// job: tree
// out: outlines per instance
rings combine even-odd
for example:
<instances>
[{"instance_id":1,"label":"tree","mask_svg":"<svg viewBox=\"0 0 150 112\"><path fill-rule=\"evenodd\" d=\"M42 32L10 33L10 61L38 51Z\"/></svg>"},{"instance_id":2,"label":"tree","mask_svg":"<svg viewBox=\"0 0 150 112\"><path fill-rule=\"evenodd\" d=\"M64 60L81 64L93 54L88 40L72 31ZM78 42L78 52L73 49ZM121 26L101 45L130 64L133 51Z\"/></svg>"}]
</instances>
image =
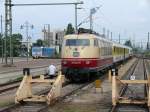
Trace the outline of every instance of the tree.
<instances>
[{"instance_id":1,"label":"tree","mask_svg":"<svg viewBox=\"0 0 150 112\"><path fill-rule=\"evenodd\" d=\"M20 34L13 34L11 38L12 38L12 44L13 56L19 56L19 55L21 51L21 49L20 49L22 45L22 41L21 43L22 39L22 35ZM8 43L8 45L9 45L9 44Z\"/></svg>"},{"instance_id":2,"label":"tree","mask_svg":"<svg viewBox=\"0 0 150 112\"><path fill-rule=\"evenodd\" d=\"M13 36L4 38L3 36L3 39L1 33L0 36L0 56L2 56L2 50L3 52L4 53L4 49L5 51L4 46L5 40L6 38L6 55L9 56L10 54L10 37L11 39L12 44L11 42L12 46L12 49L11 47L12 51L12 55L15 56L19 56L21 50L20 49L22 42L21 44L22 39L22 35L20 34L13 34L11 35ZM3 53L3 56L5 55Z\"/></svg>"},{"instance_id":3,"label":"tree","mask_svg":"<svg viewBox=\"0 0 150 112\"><path fill-rule=\"evenodd\" d=\"M74 34L75 32L74 28L70 22L67 27L65 35L66 33L66 35L69 34Z\"/></svg>"},{"instance_id":4,"label":"tree","mask_svg":"<svg viewBox=\"0 0 150 112\"><path fill-rule=\"evenodd\" d=\"M45 40L43 40L43 46L47 47L48 45L49 47L49 42Z\"/></svg>"},{"instance_id":5,"label":"tree","mask_svg":"<svg viewBox=\"0 0 150 112\"><path fill-rule=\"evenodd\" d=\"M37 42L32 44L34 45L32 46L38 46L39 47L44 46L44 41L42 39L39 39L35 41Z\"/></svg>"},{"instance_id":6,"label":"tree","mask_svg":"<svg viewBox=\"0 0 150 112\"><path fill-rule=\"evenodd\" d=\"M37 46L43 46L43 40L39 39L38 39L36 43L37 43Z\"/></svg>"},{"instance_id":7,"label":"tree","mask_svg":"<svg viewBox=\"0 0 150 112\"><path fill-rule=\"evenodd\" d=\"M124 45L131 47L132 47L132 44L130 40L127 40Z\"/></svg>"}]
</instances>

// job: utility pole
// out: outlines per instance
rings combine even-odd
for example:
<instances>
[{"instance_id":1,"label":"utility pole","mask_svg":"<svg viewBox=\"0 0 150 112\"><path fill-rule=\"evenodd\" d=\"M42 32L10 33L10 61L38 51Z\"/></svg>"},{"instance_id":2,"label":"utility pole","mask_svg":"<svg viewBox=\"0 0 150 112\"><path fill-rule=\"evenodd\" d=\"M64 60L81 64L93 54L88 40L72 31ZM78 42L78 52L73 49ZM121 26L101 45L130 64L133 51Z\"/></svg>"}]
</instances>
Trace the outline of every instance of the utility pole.
<instances>
[{"instance_id":1,"label":"utility pole","mask_svg":"<svg viewBox=\"0 0 150 112\"><path fill-rule=\"evenodd\" d=\"M29 45L30 41L28 40L30 40L29 33L29 28L33 29L33 25L30 25L28 21L26 21L24 25L21 25L21 29L23 29L25 26L26 33L27 47L27 63L29 59L29 51L30 53Z\"/></svg>"},{"instance_id":2,"label":"utility pole","mask_svg":"<svg viewBox=\"0 0 150 112\"><path fill-rule=\"evenodd\" d=\"M147 46L147 50L149 50L150 48L149 37L149 31L148 33L148 37Z\"/></svg>"},{"instance_id":3,"label":"utility pole","mask_svg":"<svg viewBox=\"0 0 150 112\"><path fill-rule=\"evenodd\" d=\"M107 37L109 40L109 32L111 31L107 30Z\"/></svg>"},{"instance_id":4,"label":"utility pole","mask_svg":"<svg viewBox=\"0 0 150 112\"><path fill-rule=\"evenodd\" d=\"M5 40L4 47L5 61L5 65L6 65L8 64L7 59L7 53L8 55L7 50L7 44L6 40L9 36L10 38L10 54L11 64L13 64L13 59L12 50L13 50L12 46L12 42L11 38L12 34L12 6L39 6L54 5L74 5L83 4L83 1L79 2L67 3L45 3L31 4L14 4L10 3L13 1L9 0L5 0Z\"/></svg>"},{"instance_id":5,"label":"utility pole","mask_svg":"<svg viewBox=\"0 0 150 112\"><path fill-rule=\"evenodd\" d=\"M10 58L10 62L11 66L13 63L12 48L12 42L11 38L12 34L12 11L11 0L5 0L5 38L4 49L5 61L5 65L8 65L7 58L8 51L7 50L7 38L9 38L9 42L10 52L9 51Z\"/></svg>"},{"instance_id":6,"label":"utility pole","mask_svg":"<svg viewBox=\"0 0 150 112\"><path fill-rule=\"evenodd\" d=\"M104 27L103 30L103 35L105 39L105 31L106 31Z\"/></svg>"},{"instance_id":7,"label":"utility pole","mask_svg":"<svg viewBox=\"0 0 150 112\"><path fill-rule=\"evenodd\" d=\"M119 45L120 43L120 32L119 34Z\"/></svg>"},{"instance_id":8,"label":"utility pole","mask_svg":"<svg viewBox=\"0 0 150 112\"><path fill-rule=\"evenodd\" d=\"M79 32L78 31L77 22L77 4L75 4L75 33Z\"/></svg>"},{"instance_id":9,"label":"utility pole","mask_svg":"<svg viewBox=\"0 0 150 112\"><path fill-rule=\"evenodd\" d=\"M111 42L112 40L112 31L111 33Z\"/></svg>"},{"instance_id":10,"label":"utility pole","mask_svg":"<svg viewBox=\"0 0 150 112\"><path fill-rule=\"evenodd\" d=\"M98 9L99 11L100 6L98 7L97 7L90 9L90 30L93 31L93 13L94 15L97 11Z\"/></svg>"},{"instance_id":11,"label":"utility pole","mask_svg":"<svg viewBox=\"0 0 150 112\"><path fill-rule=\"evenodd\" d=\"M48 38L50 41L49 47L50 46L52 45L53 36L51 39L50 30L50 24L48 24Z\"/></svg>"},{"instance_id":12,"label":"utility pole","mask_svg":"<svg viewBox=\"0 0 150 112\"><path fill-rule=\"evenodd\" d=\"M75 2L69 3L45 3L31 4L12 4L9 6L39 6L52 5L75 5L75 32L77 33L78 28L76 27L78 27L77 24L77 9L81 9L76 7L78 6L76 5L83 4L83 1L79 2Z\"/></svg>"},{"instance_id":13,"label":"utility pole","mask_svg":"<svg viewBox=\"0 0 150 112\"><path fill-rule=\"evenodd\" d=\"M143 49L143 44L141 39L141 49Z\"/></svg>"},{"instance_id":14,"label":"utility pole","mask_svg":"<svg viewBox=\"0 0 150 112\"><path fill-rule=\"evenodd\" d=\"M78 15L76 14L78 14L77 10L79 9L83 9L76 6L79 4L75 4L75 33L78 33Z\"/></svg>"},{"instance_id":15,"label":"utility pole","mask_svg":"<svg viewBox=\"0 0 150 112\"><path fill-rule=\"evenodd\" d=\"M45 25L43 30L42 30L44 38L45 41L46 39L46 32ZM47 46L47 45L46 44L46 46Z\"/></svg>"},{"instance_id":16,"label":"utility pole","mask_svg":"<svg viewBox=\"0 0 150 112\"><path fill-rule=\"evenodd\" d=\"M93 28L93 20L92 17L93 19L92 12L93 10L95 9L91 10L93 9L90 9L90 29L92 32Z\"/></svg>"},{"instance_id":17,"label":"utility pole","mask_svg":"<svg viewBox=\"0 0 150 112\"><path fill-rule=\"evenodd\" d=\"M50 25L51 24L44 24L44 40L49 40L46 42L48 42L46 46L50 47L51 46L53 41L52 42L53 38L54 37L51 38Z\"/></svg>"},{"instance_id":18,"label":"utility pole","mask_svg":"<svg viewBox=\"0 0 150 112\"><path fill-rule=\"evenodd\" d=\"M1 40L1 53L2 51L1 57L2 55L1 59L2 57L2 64L3 62L3 16L2 15L0 16L1 22L0 20L1 24L1 37L2 35Z\"/></svg>"},{"instance_id":19,"label":"utility pole","mask_svg":"<svg viewBox=\"0 0 150 112\"><path fill-rule=\"evenodd\" d=\"M0 19L1 25L1 34L3 34L3 19L2 14L0 17L1 21Z\"/></svg>"}]
</instances>

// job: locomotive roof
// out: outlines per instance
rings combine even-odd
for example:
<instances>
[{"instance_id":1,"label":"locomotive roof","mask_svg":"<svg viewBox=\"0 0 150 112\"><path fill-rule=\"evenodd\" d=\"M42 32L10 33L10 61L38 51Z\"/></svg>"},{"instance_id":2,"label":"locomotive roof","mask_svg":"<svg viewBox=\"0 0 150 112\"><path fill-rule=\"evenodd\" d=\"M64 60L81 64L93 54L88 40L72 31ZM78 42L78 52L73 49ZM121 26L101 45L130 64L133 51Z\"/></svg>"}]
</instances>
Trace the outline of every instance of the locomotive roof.
<instances>
[{"instance_id":1,"label":"locomotive roof","mask_svg":"<svg viewBox=\"0 0 150 112\"><path fill-rule=\"evenodd\" d=\"M103 37L92 34L86 33L82 33L84 34L77 34L79 35L75 34L67 35L63 38L69 39L74 38L72 39L77 39L75 38L80 39L78 38L91 39L96 38L102 40L112 43L112 41L108 39L104 38Z\"/></svg>"},{"instance_id":2,"label":"locomotive roof","mask_svg":"<svg viewBox=\"0 0 150 112\"><path fill-rule=\"evenodd\" d=\"M109 42L113 44L113 46L124 47L122 48L132 49L132 48L118 43L110 40L102 37L103 36L98 36L93 34L85 33L81 34L73 34L67 35L63 38L68 39L72 39L70 38L75 39L80 39L78 38L89 39L96 38L104 41Z\"/></svg>"}]
</instances>

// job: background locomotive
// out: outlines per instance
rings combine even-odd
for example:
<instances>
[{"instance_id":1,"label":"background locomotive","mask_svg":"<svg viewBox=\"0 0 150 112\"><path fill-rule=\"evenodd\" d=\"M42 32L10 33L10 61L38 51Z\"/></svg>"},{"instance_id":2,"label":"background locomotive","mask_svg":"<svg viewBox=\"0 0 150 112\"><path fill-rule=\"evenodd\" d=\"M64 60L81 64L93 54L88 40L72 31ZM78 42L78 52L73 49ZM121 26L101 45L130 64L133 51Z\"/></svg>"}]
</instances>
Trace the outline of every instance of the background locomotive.
<instances>
[{"instance_id":1,"label":"background locomotive","mask_svg":"<svg viewBox=\"0 0 150 112\"><path fill-rule=\"evenodd\" d=\"M56 47L32 47L32 57L36 59L41 58L50 58L54 57L56 52L54 51L56 51L55 48Z\"/></svg>"},{"instance_id":2,"label":"background locomotive","mask_svg":"<svg viewBox=\"0 0 150 112\"><path fill-rule=\"evenodd\" d=\"M87 79L91 76L95 74L100 73L98 72L104 68L109 67L110 67L114 64L115 64L121 61L126 60L130 56L132 48L131 50L131 48L114 42L96 35L94 34L83 33L81 34L74 34L65 36L63 41L62 50L62 63L61 61L62 67L62 71L64 75L65 73L66 78L72 81L79 81Z\"/></svg>"}]
</instances>

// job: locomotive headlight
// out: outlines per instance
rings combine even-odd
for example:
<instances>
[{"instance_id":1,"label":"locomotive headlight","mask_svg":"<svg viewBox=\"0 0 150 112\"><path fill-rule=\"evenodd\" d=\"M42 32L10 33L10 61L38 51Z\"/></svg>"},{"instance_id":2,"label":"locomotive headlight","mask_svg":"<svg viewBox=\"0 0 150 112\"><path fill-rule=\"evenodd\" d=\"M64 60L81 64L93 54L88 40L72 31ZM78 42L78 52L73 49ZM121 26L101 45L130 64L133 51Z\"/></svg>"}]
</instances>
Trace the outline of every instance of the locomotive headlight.
<instances>
[{"instance_id":1,"label":"locomotive headlight","mask_svg":"<svg viewBox=\"0 0 150 112\"><path fill-rule=\"evenodd\" d=\"M86 64L90 64L90 61L86 61Z\"/></svg>"},{"instance_id":2,"label":"locomotive headlight","mask_svg":"<svg viewBox=\"0 0 150 112\"><path fill-rule=\"evenodd\" d=\"M63 61L63 64L67 64L67 61Z\"/></svg>"}]
</instances>

